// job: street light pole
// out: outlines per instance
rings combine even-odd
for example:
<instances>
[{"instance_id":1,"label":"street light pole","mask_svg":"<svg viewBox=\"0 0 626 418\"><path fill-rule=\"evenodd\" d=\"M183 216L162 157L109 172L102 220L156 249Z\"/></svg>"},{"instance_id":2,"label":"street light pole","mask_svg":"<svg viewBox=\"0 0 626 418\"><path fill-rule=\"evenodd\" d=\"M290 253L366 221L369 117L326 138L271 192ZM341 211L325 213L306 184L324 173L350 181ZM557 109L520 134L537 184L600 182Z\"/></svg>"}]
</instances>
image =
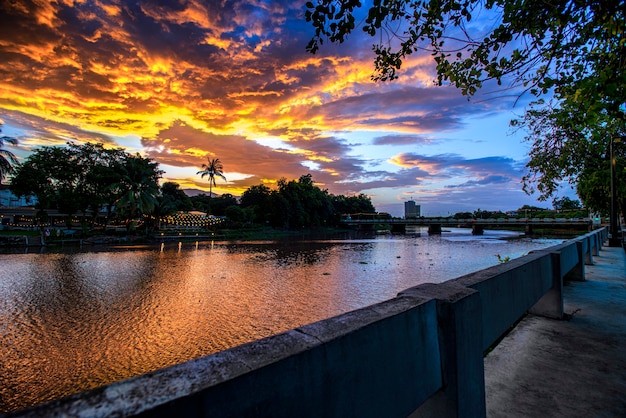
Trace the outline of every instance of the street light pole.
<instances>
[{"instance_id":1,"label":"street light pole","mask_svg":"<svg viewBox=\"0 0 626 418\"><path fill-rule=\"evenodd\" d=\"M615 182L615 159L613 153L613 146L614 142L620 142L621 137L616 138L611 138L610 143L610 190L611 194L610 209L610 230L609 247L618 247L622 246L621 239L619 235L617 218L616 203L617 195L616 197Z\"/></svg>"}]
</instances>

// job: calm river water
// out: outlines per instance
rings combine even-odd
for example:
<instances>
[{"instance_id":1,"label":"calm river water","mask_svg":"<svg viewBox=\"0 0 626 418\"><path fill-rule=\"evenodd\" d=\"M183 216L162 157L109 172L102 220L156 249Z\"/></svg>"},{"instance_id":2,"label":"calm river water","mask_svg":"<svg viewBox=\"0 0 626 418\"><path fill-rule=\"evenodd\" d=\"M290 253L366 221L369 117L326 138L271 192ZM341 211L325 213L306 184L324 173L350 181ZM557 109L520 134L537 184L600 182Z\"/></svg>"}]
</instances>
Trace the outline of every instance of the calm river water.
<instances>
[{"instance_id":1,"label":"calm river water","mask_svg":"<svg viewBox=\"0 0 626 418\"><path fill-rule=\"evenodd\" d=\"M532 250L558 244L561 240L504 239L518 236L512 232L488 231L481 237L472 237L471 230L451 229L440 236L430 236L423 230L421 235L353 237L299 241L166 243L161 246L121 248L98 252L79 251L60 253L0 254L0 412L12 411L205 355L394 297L400 291L425 282L439 282L497 264L496 255L518 257Z\"/></svg>"}]
</instances>

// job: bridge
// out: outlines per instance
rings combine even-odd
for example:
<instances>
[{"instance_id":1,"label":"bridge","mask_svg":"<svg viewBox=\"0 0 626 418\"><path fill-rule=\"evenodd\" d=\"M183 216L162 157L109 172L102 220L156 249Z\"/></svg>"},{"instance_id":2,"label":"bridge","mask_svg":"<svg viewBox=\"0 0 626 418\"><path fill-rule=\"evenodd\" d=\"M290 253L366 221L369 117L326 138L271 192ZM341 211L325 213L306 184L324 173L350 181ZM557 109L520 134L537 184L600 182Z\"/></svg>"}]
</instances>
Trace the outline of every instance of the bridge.
<instances>
[{"instance_id":1,"label":"bridge","mask_svg":"<svg viewBox=\"0 0 626 418\"><path fill-rule=\"evenodd\" d=\"M564 228L591 231L593 226L593 220L585 218L511 218L487 219L466 219L444 218L413 218L409 219L393 218L382 218L358 219L348 216L341 220L342 224L353 225L363 229L367 228L371 229L376 225L389 225L392 232L406 232L406 226L428 226L428 230L429 234L441 234L442 230L442 226L472 228L473 235L482 235L485 228L489 228L494 229L506 227L523 227L526 234L531 234L534 228L552 228L556 229Z\"/></svg>"}]
</instances>

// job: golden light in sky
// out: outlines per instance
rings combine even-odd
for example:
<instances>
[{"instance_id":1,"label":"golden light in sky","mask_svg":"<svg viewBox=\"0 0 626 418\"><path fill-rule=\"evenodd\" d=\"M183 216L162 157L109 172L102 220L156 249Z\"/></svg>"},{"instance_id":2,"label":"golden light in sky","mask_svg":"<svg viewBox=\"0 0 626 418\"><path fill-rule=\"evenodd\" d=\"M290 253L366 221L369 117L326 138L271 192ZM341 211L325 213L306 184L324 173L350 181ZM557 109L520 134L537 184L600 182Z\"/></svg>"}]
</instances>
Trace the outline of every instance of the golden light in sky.
<instances>
[{"instance_id":1,"label":"golden light in sky","mask_svg":"<svg viewBox=\"0 0 626 418\"><path fill-rule=\"evenodd\" d=\"M253 185L274 183L281 177L292 179L311 172L314 180L334 194L368 193L379 210L394 213L393 207L401 208L407 194L421 196L434 205L445 205L445 190L476 196L476 207L488 208L490 203L506 210L484 190L490 183L520 202L525 198L519 187L525 152L519 141L506 138L511 111L510 100L469 102L452 87L434 87L434 65L429 54L415 55L405 63L400 79L392 83L372 83L372 40L357 34L342 45L326 45L314 56L304 50L313 32L304 19L304 1L226 0L220 2L193 0L145 1L99 0L33 1L0 3L0 119L4 120L3 132L18 136L22 159L33 147L77 142L101 142L139 152L159 162L166 180L178 181L184 188L207 190L209 185L195 174L208 155L221 159L228 182L218 182L215 192L238 194Z\"/></svg>"}]
</instances>

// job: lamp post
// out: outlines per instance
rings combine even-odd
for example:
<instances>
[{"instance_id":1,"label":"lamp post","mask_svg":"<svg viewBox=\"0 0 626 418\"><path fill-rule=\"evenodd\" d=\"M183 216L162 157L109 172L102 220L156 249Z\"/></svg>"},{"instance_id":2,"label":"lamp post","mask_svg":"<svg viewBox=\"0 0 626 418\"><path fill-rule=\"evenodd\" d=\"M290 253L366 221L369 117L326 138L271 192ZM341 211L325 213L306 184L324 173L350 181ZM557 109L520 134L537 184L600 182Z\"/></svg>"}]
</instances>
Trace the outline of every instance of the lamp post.
<instances>
[{"instance_id":1,"label":"lamp post","mask_svg":"<svg viewBox=\"0 0 626 418\"><path fill-rule=\"evenodd\" d=\"M618 247L622 246L621 237L618 228L617 206L616 201L617 199L615 187L615 159L613 153L613 146L614 142L621 142L621 136L610 140L610 190L611 194L610 209L610 230L609 247Z\"/></svg>"}]
</instances>

